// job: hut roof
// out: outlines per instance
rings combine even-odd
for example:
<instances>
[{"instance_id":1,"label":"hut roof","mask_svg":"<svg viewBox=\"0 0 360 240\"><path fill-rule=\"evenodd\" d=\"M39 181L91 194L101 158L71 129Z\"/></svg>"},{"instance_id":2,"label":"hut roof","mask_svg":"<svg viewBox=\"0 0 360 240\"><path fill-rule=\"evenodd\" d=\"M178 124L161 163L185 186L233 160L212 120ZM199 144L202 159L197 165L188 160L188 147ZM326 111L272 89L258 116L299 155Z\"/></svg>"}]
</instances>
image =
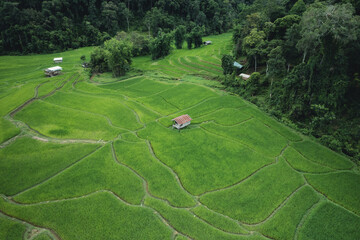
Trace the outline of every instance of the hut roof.
<instances>
[{"instance_id":1,"label":"hut roof","mask_svg":"<svg viewBox=\"0 0 360 240\"><path fill-rule=\"evenodd\" d=\"M239 68L239 69L244 68L242 67L244 66L239 63L235 61L233 64L233 66Z\"/></svg>"},{"instance_id":2,"label":"hut roof","mask_svg":"<svg viewBox=\"0 0 360 240\"><path fill-rule=\"evenodd\" d=\"M59 71L63 69L59 66L54 66L56 67L52 67L45 70L46 71L51 71L49 72L55 71Z\"/></svg>"},{"instance_id":3,"label":"hut roof","mask_svg":"<svg viewBox=\"0 0 360 240\"><path fill-rule=\"evenodd\" d=\"M57 58L54 58L53 61L62 61L64 59L61 57Z\"/></svg>"},{"instance_id":4,"label":"hut roof","mask_svg":"<svg viewBox=\"0 0 360 240\"><path fill-rule=\"evenodd\" d=\"M192 120L192 119L189 115L185 114L186 115L182 115L173 119L171 119L175 121L179 124L183 124Z\"/></svg>"}]
</instances>

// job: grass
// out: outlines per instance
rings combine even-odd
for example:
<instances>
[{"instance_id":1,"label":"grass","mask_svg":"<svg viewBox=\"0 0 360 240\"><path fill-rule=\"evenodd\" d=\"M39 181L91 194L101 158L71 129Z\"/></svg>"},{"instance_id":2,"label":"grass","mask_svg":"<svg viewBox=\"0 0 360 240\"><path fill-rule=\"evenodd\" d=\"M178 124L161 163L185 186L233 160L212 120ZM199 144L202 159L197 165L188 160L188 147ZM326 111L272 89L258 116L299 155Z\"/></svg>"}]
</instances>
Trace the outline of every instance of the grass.
<instances>
[{"instance_id":1,"label":"grass","mask_svg":"<svg viewBox=\"0 0 360 240\"><path fill-rule=\"evenodd\" d=\"M51 238L46 232L42 232L44 233L41 233L34 238L34 240L51 240Z\"/></svg>"},{"instance_id":2,"label":"grass","mask_svg":"<svg viewBox=\"0 0 360 240\"><path fill-rule=\"evenodd\" d=\"M133 204L140 204L144 194L142 183L140 179L132 172L127 168L117 163L113 158L110 145L108 144L93 154L82 160L82 161L42 184L31 189L19 195L14 198L17 202L30 203L48 201L60 199L64 199L82 196L97 191L104 189L109 189L126 201Z\"/></svg>"},{"instance_id":3,"label":"grass","mask_svg":"<svg viewBox=\"0 0 360 240\"><path fill-rule=\"evenodd\" d=\"M44 135L56 138L65 138L88 139L101 140L99 139L107 140L112 138L125 131L109 124L109 123L105 117L94 114L63 107L42 101L36 101L26 108L16 114L15 118L25 122L32 128Z\"/></svg>"},{"instance_id":4,"label":"grass","mask_svg":"<svg viewBox=\"0 0 360 240\"><path fill-rule=\"evenodd\" d=\"M299 233L299 240L306 239L308 240L313 239L319 240L336 239L349 240L360 239L360 217L356 215L352 214L345 210L328 202L325 201L320 204L318 208L311 212Z\"/></svg>"},{"instance_id":5,"label":"grass","mask_svg":"<svg viewBox=\"0 0 360 240\"><path fill-rule=\"evenodd\" d=\"M329 167L335 169L349 169L353 167L353 164L346 158L345 157L338 154L325 147L310 141L303 141L301 142L297 142L292 144L293 147L306 158L311 161L313 161L322 165L326 167Z\"/></svg>"},{"instance_id":6,"label":"grass","mask_svg":"<svg viewBox=\"0 0 360 240\"><path fill-rule=\"evenodd\" d=\"M184 233L188 236L193 239L209 239L207 240L216 239L263 239L259 236L251 235L245 236L229 234L218 230L205 222L196 217L191 213L183 209L175 209L170 207L164 203L158 200L151 198L145 198L145 204L157 210L175 229L181 233Z\"/></svg>"},{"instance_id":7,"label":"grass","mask_svg":"<svg viewBox=\"0 0 360 240\"><path fill-rule=\"evenodd\" d=\"M15 124L13 124L7 120L0 118L0 143L1 143L11 138L20 133L20 130L13 125Z\"/></svg>"},{"instance_id":8,"label":"grass","mask_svg":"<svg viewBox=\"0 0 360 240\"><path fill-rule=\"evenodd\" d=\"M191 211L198 217L202 219L207 222L213 226L226 232L233 233L245 234L249 234L249 232L242 227L241 227L239 223L224 216L207 209L207 208L203 206L199 206L197 207L192 209Z\"/></svg>"},{"instance_id":9,"label":"grass","mask_svg":"<svg viewBox=\"0 0 360 240\"><path fill-rule=\"evenodd\" d=\"M193 194L198 195L208 191L228 186L233 184L248 176L253 172L267 164L271 163L273 159L261 155L244 146L230 140L210 134L200 128L189 128L180 132L171 129L167 129L156 123L146 125L148 126L144 129L139 131L138 135L142 138L150 140L155 153L164 163L172 168L179 176L185 188Z\"/></svg>"},{"instance_id":10,"label":"grass","mask_svg":"<svg viewBox=\"0 0 360 240\"><path fill-rule=\"evenodd\" d=\"M87 154L95 150L98 145L78 144L63 144L47 143L23 137L18 139L12 144L7 147L0 150L0 190L2 194L11 195L15 194L44 180L62 170Z\"/></svg>"},{"instance_id":11,"label":"grass","mask_svg":"<svg viewBox=\"0 0 360 240\"><path fill-rule=\"evenodd\" d=\"M281 150L287 145L287 140L275 131L269 128L259 121L254 119L252 119L241 124L233 126L224 126L211 122L202 124L201 127L208 131L224 137L230 138L239 142L251 148L268 156L274 157L280 154Z\"/></svg>"},{"instance_id":12,"label":"grass","mask_svg":"<svg viewBox=\"0 0 360 240\"><path fill-rule=\"evenodd\" d=\"M211 209L215 211L219 212L239 221L251 224L260 222L270 215L289 195L302 185L304 184L302 177L290 169L282 159L280 162L274 165L270 166L254 175L250 178L240 184L225 190L210 193L205 195L200 198L200 201Z\"/></svg>"},{"instance_id":13,"label":"grass","mask_svg":"<svg viewBox=\"0 0 360 240\"><path fill-rule=\"evenodd\" d=\"M10 220L0 213L0 239L9 240L23 240L23 236L26 230L26 226L25 225L15 221Z\"/></svg>"},{"instance_id":14,"label":"grass","mask_svg":"<svg viewBox=\"0 0 360 240\"><path fill-rule=\"evenodd\" d=\"M359 239L359 173L352 162L285 126L240 97L226 93L220 83L222 54L230 53L232 32L203 38L214 43L197 49L173 49L170 55L154 61L148 56L133 58L132 70L122 77L113 78L111 73L100 74L89 78L89 72L81 67L80 56L85 55L89 60L92 47L52 54L24 56L0 56L0 211L14 218L0 214L0 239L51 239L51 231L63 239L275 239ZM52 78L44 77L43 69L53 66L53 57L63 57L63 74ZM191 125L180 131L171 128L172 118L188 113L193 119ZM30 237L32 226L49 229ZM22 219L30 224L18 224L15 218ZM32 98L32 103L23 105ZM23 235L26 226L28 234ZM8 114L17 109L16 114Z\"/></svg>"},{"instance_id":15,"label":"grass","mask_svg":"<svg viewBox=\"0 0 360 240\"><path fill-rule=\"evenodd\" d=\"M111 121L114 126L123 128L131 130L134 130L143 126L137 122L135 114L125 105L121 102L119 100L108 97L95 97L77 93L67 93L59 92L54 95L46 99L46 102L62 106L73 109L97 114L108 117Z\"/></svg>"},{"instance_id":16,"label":"grass","mask_svg":"<svg viewBox=\"0 0 360 240\"><path fill-rule=\"evenodd\" d=\"M182 207L187 207L195 205L195 203L191 196L182 189L171 172L159 162L150 154L147 144L144 142L132 143L120 141L116 141L115 146L116 152L120 162L121 162L132 168L147 180L149 185L149 191L154 195L163 199L165 199L175 206Z\"/></svg>"},{"instance_id":17,"label":"grass","mask_svg":"<svg viewBox=\"0 0 360 240\"><path fill-rule=\"evenodd\" d=\"M5 210L12 215L27 220L31 220L32 222L54 230L63 240L82 239L152 239L170 239L172 231L162 223L162 221L154 214L152 210L136 206L129 206L118 200L114 195L104 192L77 199L70 200L38 205L33 205L23 206L7 202L4 199L0 199L0 210Z\"/></svg>"},{"instance_id":18,"label":"grass","mask_svg":"<svg viewBox=\"0 0 360 240\"><path fill-rule=\"evenodd\" d=\"M300 222L306 212L315 204L319 201L319 197L310 186L305 186L298 191L270 220L259 226L255 228L265 235L273 239L294 239L295 233Z\"/></svg>"},{"instance_id":19,"label":"grass","mask_svg":"<svg viewBox=\"0 0 360 240\"><path fill-rule=\"evenodd\" d=\"M309 184L335 202L343 206L349 210L359 215L360 215L360 184L360 175L350 172L341 172L339 173L333 173L317 175L309 174L304 175L309 183Z\"/></svg>"},{"instance_id":20,"label":"grass","mask_svg":"<svg viewBox=\"0 0 360 240\"><path fill-rule=\"evenodd\" d=\"M302 172L313 173L317 173L328 172L333 171L333 169L321 165L316 162L311 161L306 158L293 148L289 147L285 150L284 155L285 158L293 168L297 170Z\"/></svg>"}]
</instances>

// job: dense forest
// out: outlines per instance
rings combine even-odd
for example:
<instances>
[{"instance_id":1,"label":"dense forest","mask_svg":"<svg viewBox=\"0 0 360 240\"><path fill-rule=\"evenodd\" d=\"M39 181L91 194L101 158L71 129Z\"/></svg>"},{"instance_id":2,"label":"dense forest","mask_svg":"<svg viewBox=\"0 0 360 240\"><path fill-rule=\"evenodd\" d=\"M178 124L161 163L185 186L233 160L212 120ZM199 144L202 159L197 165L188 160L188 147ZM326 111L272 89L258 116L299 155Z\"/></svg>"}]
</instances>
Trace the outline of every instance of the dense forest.
<instances>
[{"instance_id":1,"label":"dense forest","mask_svg":"<svg viewBox=\"0 0 360 240\"><path fill-rule=\"evenodd\" d=\"M234 29L233 39L234 47L233 53L223 57L222 62L224 69L225 78L223 82L227 89L243 96L279 119L306 134L310 134L318 138L322 143L339 152L343 152L359 161L360 157L360 46L360 1L312 1L308 0L288 1L276 1L256 0L253 4L244 8L239 17L240 22ZM236 59L245 65L244 72L252 73L250 79L245 81L237 76L241 71L233 69L232 63Z\"/></svg>"},{"instance_id":2,"label":"dense forest","mask_svg":"<svg viewBox=\"0 0 360 240\"><path fill-rule=\"evenodd\" d=\"M131 56L151 54L153 59L165 56L170 52L170 42L175 41L175 47L181 47L184 40L188 43L188 48L201 46L201 36L233 31L234 50L223 57L224 76L222 82L228 90L241 95L282 121L306 134L315 136L324 144L337 151L342 152L359 161L360 154L360 0L182 0L110 0L106 1L94 0L55 0L43 1L37 0L11 1L0 1L0 25L1 31L0 54L14 54L47 53L88 46L103 45L94 50L91 60L94 72L99 72L112 70L115 75L122 75L128 70L131 63ZM251 78L245 81L238 77L239 72L251 73ZM131 41L131 53L128 46L112 39ZM234 60L239 62L245 66L240 70L233 67Z\"/></svg>"},{"instance_id":3,"label":"dense forest","mask_svg":"<svg viewBox=\"0 0 360 240\"><path fill-rule=\"evenodd\" d=\"M189 32L196 26L202 26L205 34L218 34L229 30L233 25L233 21L243 5L244 0L231 0L227 1L217 0L118 0L101 1L97 0L78 0L74 1L64 0L52 0L48 1L32 0L24 1L0 1L0 29L1 33L0 54L11 54L44 53L100 44L114 36L117 32L133 30L144 32L156 36L160 28L165 32L169 32L179 25L184 25Z\"/></svg>"}]
</instances>

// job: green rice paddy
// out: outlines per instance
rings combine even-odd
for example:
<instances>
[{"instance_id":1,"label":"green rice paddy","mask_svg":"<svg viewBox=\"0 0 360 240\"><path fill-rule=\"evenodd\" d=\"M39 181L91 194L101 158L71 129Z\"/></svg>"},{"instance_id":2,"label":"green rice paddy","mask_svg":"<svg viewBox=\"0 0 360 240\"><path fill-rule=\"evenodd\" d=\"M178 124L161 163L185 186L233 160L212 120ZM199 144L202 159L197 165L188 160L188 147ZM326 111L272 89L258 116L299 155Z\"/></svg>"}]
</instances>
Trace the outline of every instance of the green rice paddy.
<instances>
[{"instance_id":1,"label":"green rice paddy","mask_svg":"<svg viewBox=\"0 0 360 240\"><path fill-rule=\"evenodd\" d=\"M222 74L220 57L231 50L231 33L204 38L214 44L191 50L175 50L166 58L152 62L149 56L134 58L134 70L122 78L112 78L109 73L90 77L81 67L80 56L85 55L89 59L92 47L57 54L24 56L1 56L0 62L0 239L68 240L97 239L352 239L360 239L360 175L356 167L349 159L330 150L278 122L238 96L234 96L222 91L221 84L213 79ZM52 78L45 78L42 69L53 66L52 58L63 56L63 74ZM193 119L191 125L180 131L172 129L172 118L188 113Z\"/></svg>"}]
</instances>

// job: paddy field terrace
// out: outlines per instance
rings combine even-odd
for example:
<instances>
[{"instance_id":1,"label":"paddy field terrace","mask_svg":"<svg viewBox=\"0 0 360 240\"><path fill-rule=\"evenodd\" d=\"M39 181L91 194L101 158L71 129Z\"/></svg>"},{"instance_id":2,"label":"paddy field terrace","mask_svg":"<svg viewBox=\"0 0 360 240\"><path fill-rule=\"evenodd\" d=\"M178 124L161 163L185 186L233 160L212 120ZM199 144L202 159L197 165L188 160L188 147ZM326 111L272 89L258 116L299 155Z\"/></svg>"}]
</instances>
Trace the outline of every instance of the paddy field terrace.
<instances>
[{"instance_id":1,"label":"paddy field terrace","mask_svg":"<svg viewBox=\"0 0 360 240\"><path fill-rule=\"evenodd\" d=\"M214 44L191 50L173 50L171 55L158 61L151 61L149 56L134 58L134 70L124 77L115 79L108 73L90 78L81 67L80 56L85 55L89 59L92 48L84 48L58 54L23 56L0 56L0 239L186 239L360 239L360 176L357 166L348 159L281 124L241 98L222 91L220 83L211 79L222 74L220 57L231 50L231 33L204 38ZM64 58L62 75L50 78L44 78L43 69L52 66L51 59L60 56ZM191 125L179 132L171 128L172 118L188 113L193 119Z\"/></svg>"}]
</instances>

